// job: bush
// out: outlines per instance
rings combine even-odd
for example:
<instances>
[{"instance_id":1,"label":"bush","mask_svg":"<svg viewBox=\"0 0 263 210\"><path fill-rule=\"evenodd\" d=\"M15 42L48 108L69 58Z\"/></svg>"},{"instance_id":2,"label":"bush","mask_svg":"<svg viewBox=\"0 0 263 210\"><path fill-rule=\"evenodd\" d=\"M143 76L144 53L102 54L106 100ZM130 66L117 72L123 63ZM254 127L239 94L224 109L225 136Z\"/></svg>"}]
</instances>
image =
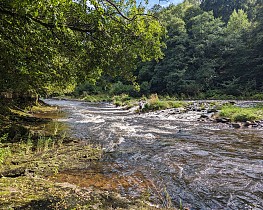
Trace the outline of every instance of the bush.
<instances>
[{"instance_id":1,"label":"bush","mask_svg":"<svg viewBox=\"0 0 263 210\"><path fill-rule=\"evenodd\" d=\"M88 95L87 95L82 99L89 102L97 102L97 101L94 96Z\"/></svg>"},{"instance_id":2,"label":"bush","mask_svg":"<svg viewBox=\"0 0 263 210\"><path fill-rule=\"evenodd\" d=\"M149 82L145 81L140 85L140 93L143 95L149 95L150 91L150 86Z\"/></svg>"},{"instance_id":3,"label":"bush","mask_svg":"<svg viewBox=\"0 0 263 210\"><path fill-rule=\"evenodd\" d=\"M263 100L263 93L257 93L259 94L255 94L251 96L251 99L256 100Z\"/></svg>"},{"instance_id":4,"label":"bush","mask_svg":"<svg viewBox=\"0 0 263 210\"><path fill-rule=\"evenodd\" d=\"M113 99L113 103L117 106L122 106L127 104L126 102L130 101L131 99L132 98L128 95L126 94L122 94L120 95L114 96Z\"/></svg>"},{"instance_id":5,"label":"bush","mask_svg":"<svg viewBox=\"0 0 263 210\"><path fill-rule=\"evenodd\" d=\"M235 113L232 118L234 120L232 121L240 122L253 121L257 119L257 116L252 113Z\"/></svg>"},{"instance_id":6,"label":"bush","mask_svg":"<svg viewBox=\"0 0 263 210\"><path fill-rule=\"evenodd\" d=\"M150 111L151 110L160 110L169 108L169 106L168 102L164 101L157 101L153 103L150 103L148 107Z\"/></svg>"},{"instance_id":7,"label":"bush","mask_svg":"<svg viewBox=\"0 0 263 210\"><path fill-rule=\"evenodd\" d=\"M136 95L136 91L134 86L132 85L127 85L123 84L120 80L119 82L113 84L110 90L110 94L113 95L118 95L125 94L133 96Z\"/></svg>"},{"instance_id":8,"label":"bush","mask_svg":"<svg viewBox=\"0 0 263 210\"><path fill-rule=\"evenodd\" d=\"M73 95L78 97L79 96L85 96L91 94L91 95L96 94L98 94L102 92L102 88L99 86L90 82L86 81L85 83L78 85L75 89L73 93Z\"/></svg>"}]
</instances>

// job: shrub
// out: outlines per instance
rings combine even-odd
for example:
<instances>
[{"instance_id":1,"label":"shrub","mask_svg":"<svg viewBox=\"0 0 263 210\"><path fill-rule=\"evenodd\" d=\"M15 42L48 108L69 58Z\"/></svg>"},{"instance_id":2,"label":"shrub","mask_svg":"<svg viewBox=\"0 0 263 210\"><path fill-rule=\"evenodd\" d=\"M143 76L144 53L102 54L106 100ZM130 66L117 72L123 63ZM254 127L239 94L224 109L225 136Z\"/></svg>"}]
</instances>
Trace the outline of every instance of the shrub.
<instances>
[{"instance_id":1,"label":"shrub","mask_svg":"<svg viewBox=\"0 0 263 210\"><path fill-rule=\"evenodd\" d=\"M119 81L119 82L113 84L110 90L110 94L113 95L118 95L125 94L133 96L136 95L136 91L134 86L132 85L126 85Z\"/></svg>"},{"instance_id":2,"label":"shrub","mask_svg":"<svg viewBox=\"0 0 263 210\"><path fill-rule=\"evenodd\" d=\"M263 100L263 93L257 93L259 94L255 94L251 96L251 99L256 100Z\"/></svg>"},{"instance_id":3,"label":"shrub","mask_svg":"<svg viewBox=\"0 0 263 210\"><path fill-rule=\"evenodd\" d=\"M113 103L117 106L122 106L127 104L127 102L131 100L131 97L129 95L125 94L121 94L121 95L114 96L113 99Z\"/></svg>"},{"instance_id":4,"label":"shrub","mask_svg":"<svg viewBox=\"0 0 263 210\"><path fill-rule=\"evenodd\" d=\"M153 103L150 103L149 105L149 109L152 110L160 110L169 108L169 106L168 102L164 101L157 101Z\"/></svg>"},{"instance_id":5,"label":"shrub","mask_svg":"<svg viewBox=\"0 0 263 210\"><path fill-rule=\"evenodd\" d=\"M88 95L87 95L83 98L85 101L92 102L96 102L97 101L94 96Z\"/></svg>"},{"instance_id":6,"label":"shrub","mask_svg":"<svg viewBox=\"0 0 263 210\"><path fill-rule=\"evenodd\" d=\"M150 86L149 82L145 81L141 83L143 84L140 85L140 93L143 95L149 95L150 91Z\"/></svg>"},{"instance_id":7,"label":"shrub","mask_svg":"<svg viewBox=\"0 0 263 210\"><path fill-rule=\"evenodd\" d=\"M158 102L159 100L159 98L157 94L152 94L150 95L149 104L154 104Z\"/></svg>"}]
</instances>

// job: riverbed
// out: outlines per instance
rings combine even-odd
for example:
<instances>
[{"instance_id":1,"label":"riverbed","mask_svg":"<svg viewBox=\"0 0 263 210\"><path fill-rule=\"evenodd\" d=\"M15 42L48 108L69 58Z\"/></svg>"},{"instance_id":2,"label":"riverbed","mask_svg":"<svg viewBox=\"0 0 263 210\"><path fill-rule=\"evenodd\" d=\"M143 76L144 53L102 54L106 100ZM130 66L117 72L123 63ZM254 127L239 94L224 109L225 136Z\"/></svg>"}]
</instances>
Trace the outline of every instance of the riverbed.
<instances>
[{"instance_id":1,"label":"riverbed","mask_svg":"<svg viewBox=\"0 0 263 210\"><path fill-rule=\"evenodd\" d=\"M200 113L176 114L172 116L165 113L146 113L138 114L107 103L91 103L78 101L47 99L46 103L58 106L65 112L67 116L56 120L68 124L70 135L93 144L100 144L104 151L103 161L92 168L82 168L71 171L61 172L56 178L86 187L92 185L103 190L115 191L128 198L135 198L144 195L154 204L161 207L177 207L181 205L190 209L263 209L263 128L249 128L235 129L226 124L198 121Z\"/></svg>"}]
</instances>

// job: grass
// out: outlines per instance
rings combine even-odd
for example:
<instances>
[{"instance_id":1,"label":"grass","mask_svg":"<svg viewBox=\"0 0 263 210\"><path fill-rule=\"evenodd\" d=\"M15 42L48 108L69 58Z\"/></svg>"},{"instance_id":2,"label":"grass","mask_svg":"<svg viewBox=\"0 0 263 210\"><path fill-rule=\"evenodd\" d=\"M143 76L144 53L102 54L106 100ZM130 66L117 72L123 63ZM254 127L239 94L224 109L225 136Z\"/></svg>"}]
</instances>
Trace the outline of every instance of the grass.
<instances>
[{"instance_id":1,"label":"grass","mask_svg":"<svg viewBox=\"0 0 263 210\"><path fill-rule=\"evenodd\" d=\"M244 122L249 121L262 120L263 118L263 107L262 105L260 106L245 108L235 106L231 105L226 105L222 107L219 115L222 117L230 118L231 121L236 122Z\"/></svg>"},{"instance_id":2,"label":"grass","mask_svg":"<svg viewBox=\"0 0 263 210\"><path fill-rule=\"evenodd\" d=\"M172 108L177 108L186 106L188 104L185 102L173 100L172 98L165 98L159 99L158 95L157 94L153 94L149 96L149 98L144 97L140 98L133 98L126 94L121 94L123 95L118 95L113 97L112 100L113 104L117 106L125 106L127 110L128 109L138 106L138 101L140 100L145 102L144 105L143 110L141 111L146 112L151 111L162 110Z\"/></svg>"},{"instance_id":3,"label":"grass","mask_svg":"<svg viewBox=\"0 0 263 210\"><path fill-rule=\"evenodd\" d=\"M117 106L123 106L127 105L131 103L132 99L129 95L125 94L123 94L119 95L113 96L113 104L115 104Z\"/></svg>"},{"instance_id":4,"label":"grass","mask_svg":"<svg viewBox=\"0 0 263 210\"><path fill-rule=\"evenodd\" d=\"M4 134L1 138L0 136L0 165L4 163L5 159L10 156L11 156L11 151L9 146L3 147L2 145L2 141L6 141L8 137L8 134Z\"/></svg>"},{"instance_id":5,"label":"grass","mask_svg":"<svg viewBox=\"0 0 263 210\"><path fill-rule=\"evenodd\" d=\"M156 209L138 198L138 201L131 198L122 197L118 192L110 192L92 187L86 188L68 181L52 179L66 171L81 170L88 170L94 165L100 165L103 155L103 151L100 145L93 145L67 138L65 131L63 134L59 123L55 122L50 125L50 122L29 123L22 120L31 118L31 112L43 113L49 116L49 113L54 111L52 107L36 107L18 110L13 105L11 110L7 107L5 111L0 112L0 120L5 120L6 112L13 116L21 116L15 123L26 126L30 126L30 131L26 135L20 136L15 142L10 135L4 134L0 134L0 209L139 209L143 210ZM128 106L132 106L135 100L129 98L126 94L115 99Z\"/></svg>"},{"instance_id":6,"label":"grass","mask_svg":"<svg viewBox=\"0 0 263 210\"><path fill-rule=\"evenodd\" d=\"M162 110L172 108L176 108L183 107L187 104L186 103L181 101L165 100L160 100L157 94L152 94L147 101L143 109L144 112L151 111Z\"/></svg>"},{"instance_id":7,"label":"grass","mask_svg":"<svg viewBox=\"0 0 263 210\"><path fill-rule=\"evenodd\" d=\"M75 196L75 191L70 186L62 187L57 183L46 178L57 174L62 170L67 170L74 169L77 167L83 168L87 166L87 162L100 160L102 156L102 150L100 146L90 145L84 145L79 142L73 141L65 143L61 146L50 147L50 139L42 137L38 139L38 142L35 149L30 135L27 142L13 143L0 143L0 159L3 149L9 148L9 155L4 157L0 165L0 209L11 209L16 208L29 209L37 209L44 206L54 209L61 209L63 202L70 209L75 206L77 201L81 204L90 202L89 197L85 198L81 197L82 201L80 203L78 196ZM75 202L70 203L69 195Z\"/></svg>"},{"instance_id":8,"label":"grass","mask_svg":"<svg viewBox=\"0 0 263 210\"><path fill-rule=\"evenodd\" d=\"M27 107L26 111L27 109L28 111L36 113L37 112L45 112L43 113L48 112L53 112L58 110L58 107L53 106L49 106L43 105L45 106L41 105L36 105L38 106L34 105L36 106Z\"/></svg>"},{"instance_id":9,"label":"grass","mask_svg":"<svg viewBox=\"0 0 263 210\"><path fill-rule=\"evenodd\" d=\"M20 144L14 142L11 147L12 155L7 158L3 165L0 165L0 173L3 177L0 180L0 209L103 209L139 209L143 210L164 209L172 209L169 202L165 208L150 207L148 202L142 198L132 199L120 196L119 192L103 190L93 187L83 187L80 183L59 179L60 175L65 171L84 170L88 170L90 165L100 164L103 154L102 149L99 145L83 144L85 142L81 142L71 141L73 142L64 143L63 146L49 149L40 153L31 149L29 153L21 152ZM20 171L23 170L29 172L12 178L7 175L12 171ZM165 199L171 200L167 193Z\"/></svg>"}]
</instances>

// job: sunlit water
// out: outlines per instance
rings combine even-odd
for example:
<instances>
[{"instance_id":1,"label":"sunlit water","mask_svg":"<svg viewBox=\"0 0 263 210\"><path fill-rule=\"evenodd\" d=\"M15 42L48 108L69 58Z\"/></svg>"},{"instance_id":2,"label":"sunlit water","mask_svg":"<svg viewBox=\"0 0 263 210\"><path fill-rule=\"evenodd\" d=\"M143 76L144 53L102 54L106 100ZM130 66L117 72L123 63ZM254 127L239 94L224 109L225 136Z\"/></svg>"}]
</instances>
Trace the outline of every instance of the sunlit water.
<instances>
[{"instance_id":1,"label":"sunlit water","mask_svg":"<svg viewBox=\"0 0 263 210\"><path fill-rule=\"evenodd\" d=\"M78 184L85 186L92 184L106 190L116 190L126 196L134 197L139 196L147 190L150 195L150 200L163 206L173 205L178 207L180 203L191 209L263 209L263 129L234 129L225 124L218 124L210 122L198 122L197 119L200 115L196 113L182 115L146 114L135 114L106 103L87 103L75 101L59 100L45 100L50 104L59 106L68 113L68 117L59 120L68 124L73 136L90 142L100 144L105 151L103 163L91 172L87 169L69 172L65 172L68 181L78 179ZM100 183L94 183L95 178L100 180Z\"/></svg>"}]
</instances>

